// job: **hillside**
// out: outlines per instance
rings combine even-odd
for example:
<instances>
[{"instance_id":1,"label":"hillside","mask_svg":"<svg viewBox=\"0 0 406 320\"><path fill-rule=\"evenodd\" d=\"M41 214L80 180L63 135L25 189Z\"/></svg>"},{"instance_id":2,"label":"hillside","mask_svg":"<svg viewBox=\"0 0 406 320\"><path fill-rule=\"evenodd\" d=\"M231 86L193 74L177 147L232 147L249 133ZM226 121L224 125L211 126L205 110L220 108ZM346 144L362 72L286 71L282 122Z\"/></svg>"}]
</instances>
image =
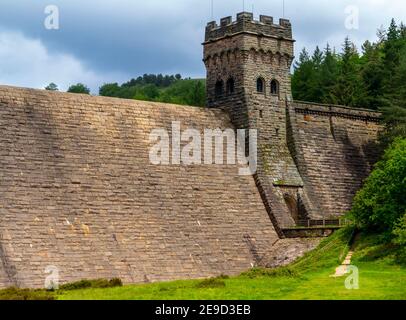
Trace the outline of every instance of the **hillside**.
<instances>
[{"instance_id":1,"label":"hillside","mask_svg":"<svg viewBox=\"0 0 406 320\"><path fill-rule=\"evenodd\" d=\"M204 107L206 103L205 80L203 79L182 79L180 75L172 76L153 75L151 74L133 79L121 85L114 83L107 83L100 87L99 93L101 96L105 96L139 100L160 102Z\"/></svg>"}]
</instances>

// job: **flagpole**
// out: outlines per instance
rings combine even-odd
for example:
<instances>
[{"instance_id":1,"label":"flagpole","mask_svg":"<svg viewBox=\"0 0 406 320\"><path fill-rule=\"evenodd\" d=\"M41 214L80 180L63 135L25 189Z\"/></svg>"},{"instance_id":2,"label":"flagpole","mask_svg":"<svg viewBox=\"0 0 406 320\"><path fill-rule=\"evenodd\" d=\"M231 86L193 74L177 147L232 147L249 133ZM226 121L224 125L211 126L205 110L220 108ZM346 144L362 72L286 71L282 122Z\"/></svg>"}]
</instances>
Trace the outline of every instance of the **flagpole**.
<instances>
[{"instance_id":1,"label":"flagpole","mask_svg":"<svg viewBox=\"0 0 406 320\"><path fill-rule=\"evenodd\" d=\"M285 0L283 0L283 18L285 18Z\"/></svg>"}]
</instances>

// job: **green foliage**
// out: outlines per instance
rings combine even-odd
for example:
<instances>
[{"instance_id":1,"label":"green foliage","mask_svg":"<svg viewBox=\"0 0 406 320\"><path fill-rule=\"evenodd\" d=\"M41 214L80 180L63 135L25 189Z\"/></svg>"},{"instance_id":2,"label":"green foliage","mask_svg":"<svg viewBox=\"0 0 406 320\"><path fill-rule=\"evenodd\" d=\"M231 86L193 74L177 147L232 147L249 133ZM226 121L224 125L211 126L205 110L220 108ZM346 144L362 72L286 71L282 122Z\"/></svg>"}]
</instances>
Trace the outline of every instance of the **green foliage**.
<instances>
[{"instance_id":1,"label":"green foliage","mask_svg":"<svg viewBox=\"0 0 406 320\"><path fill-rule=\"evenodd\" d=\"M50 83L49 85L45 87L45 90L52 91L57 91L59 90L57 85L54 83Z\"/></svg>"},{"instance_id":2,"label":"green foliage","mask_svg":"<svg viewBox=\"0 0 406 320\"><path fill-rule=\"evenodd\" d=\"M74 290L90 288L106 288L119 287L123 285L121 279L115 278L109 280L105 279L87 280L83 280L76 282L65 284L61 286L60 286L59 290Z\"/></svg>"},{"instance_id":3,"label":"green foliage","mask_svg":"<svg viewBox=\"0 0 406 320\"><path fill-rule=\"evenodd\" d=\"M377 163L373 171L366 181L364 186L357 194L354 200L353 208L350 213L359 227L366 230L375 230L386 234L390 236L400 218L406 213L406 198L405 194L406 186L406 138L397 138L387 150L382 160Z\"/></svg>"},{"instance_id":4,"label":"green foliage","mask_svg":"<svg viewBox=\"0 0 406 320\"><path fill-rule=\"evenodd\" d=\"M206 103L205 81L198 79L183 79L179 74L174 76L150 75L144 75L143 77L139 77L121 85L115 83L105 84L99 88L99 94L102 96L107 96L131 99L179 104L184 105L199 106L203 107Z\"/></svg>"},{"instance_id":5,"label":"green foliage","mask_svg":"<svg viewBox=\"0 0 406 320\"><path fill-rule=\"evenodd\" d=\"M123 87L129 87L140 86L151 85L151 84L157 87L168 87L177 81L182 79L182 76L180 74L172 75L167 75L163 76L162 74L154 75L156 74L144 74L141 78L141 76L136 79L132 79L126 83L123 84Z\"/></svg>"},{"instance_id":6,"label":"green foliage","mask_svg":"<svg viewBox=\"0 0 406 320\"><path fill-rule=\"evenodd\" d=\"M387 241L387 237L381 234L362 232L359 236L354 249L355 251L352 262L355 264L362 262L373 262L377 264L387 263L388 264L403 266L406 266L406 253L404 243L402 243L395 238L394 241L390 242Z\"/></svg>"},{"instance_id":7,"label":"green foliage","mask_svg":"<svg viewBox=\"0 0 406 320\"><path fill-rule=\"evenodd\" d=\"M317 82L315 72L314 62L313 62L305 48L300 53L298 62L295 63L295 72L292 78L292 89L295 99L299 100L308 101L312 101L316 102L312 94L314 92L313 88L317 86Z\"/></svg>"},{"instance_id":8,"label":"green foliage","mask_svg":"<svg viewBox=\"0 0 406 320\"><path fill-rule=\"evenodd\" d=\"M11 287L6 289L0 290L0 301L3 300L54 300L58 297L56 296L64 293L63 292L76 290L91 289L101 289L121 287L123 286L121 279L117 278L114 278L109 280L105 279L87 280L83 280L75 282L62 285L58 290L32 289L22 289Z\"/></svg>"},{"instance_id":9,"label":"green foliage","mask_svg":"<svg viewBox=\"0 0 406 320\"><path fill-rule=\"evenodd\" d=\"M378 30L378 40L374 43L367 41L362 45L362 54L360 55L352 42L346 37L341 53L337 54L331 51L328 45L323 53L317 48L311 57L304 48L294 67L294 73L292 77L292 91L295 99L318 103L337 104L360 108L366 108L383 111L386 130L381 139L384 146L389 145L397 136L406 137L406 32L404 24L398 26L393 19L388 30Z\"/></svg>"},{"instance_id":10,"label":"green foliage","mask_svg":"<svg viewBox=\"0 0 406 320\"><path fill-rule=\"evenodd\" d=\"M406 246L406 214L404 214L403 217L400 218L395 227L393 233L395 236L394 242L397 244L404 246Z\"/></svg>"},{"instance_id":11,"label":"green foliage","mask_svg":"<svg viewBox=\"0 0 406 320\"><path fill-rule=\"evenodd\" d=\"M281 267L279 268L272 269L260 268L254 268L246 272L241 275L252 279L252 278L265 277L297 277L300 275L297 271L290 267Z\"/></svg>"},{"instance_id":12,"label":"green foliage","mask_svg":"<svg viewBox=\"0 0 406 320\"><path fill-rule=\"evenodd\" d=\"M203 280L196 284L196 288L218 288L225 287L226 285L224 280L219 278L209 278L211 279L207 279Z\"/></svg>"},{"instance_id":13,"label":"green foliage","mask_svg":"<svg viewBox=\"0 0 406 320\"><path fill-rule=\"evenodd\" d=\"M158 100L162 102L203 107L206 103L205 80L199 80L185 79L177 82L163 91L162 92Z\"/></svg>"},{"instance_id":14,"label":"green foliage","mask_svg":"<svg viewBox=\"0 0 406 320\"><path fill-rule=\"evenodd\" d=\"M2 290L0 290L0 300L54 300L55 296L53 292L49 291L41 290L21 289L13 287Z\"/></svg>"},{"instance_id":15,"label":"green foliage","mask_svg":"<svg viewBox=\"0 0 406 320\"><path fill-rule=\"evenodd\" d=\"M71 85L68 90L67 92L71 93L86 94L90 94L90 89L85 85L81 83L76 83L78 84Z\"/></svg>"},{"instance_id":16,"label":"green foliage","mask_svg":"<svg viewBox=\"0 0 406 320\"><path fill-rule=\"evenodd\" d=\"M99 89L99 94L102 96L116 97L120 98L131 99L136 95L137 91L137 87L133 87L121 86L116 83L109 83L102 85Z\"/></svg>"}]
</instances>

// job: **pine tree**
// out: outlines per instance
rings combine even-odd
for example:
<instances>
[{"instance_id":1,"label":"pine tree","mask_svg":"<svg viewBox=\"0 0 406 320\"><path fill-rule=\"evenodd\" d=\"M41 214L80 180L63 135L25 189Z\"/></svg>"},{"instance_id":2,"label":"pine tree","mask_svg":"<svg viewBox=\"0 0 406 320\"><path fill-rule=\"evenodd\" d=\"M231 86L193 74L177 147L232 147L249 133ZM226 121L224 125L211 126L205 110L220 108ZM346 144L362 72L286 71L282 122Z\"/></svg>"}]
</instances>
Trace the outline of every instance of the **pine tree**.
<instances>
[{"instance_id":1,"label":"pine tree","mask_svg":"<svg viewBox=\"0 0 406 320\"><path fill-rule=\"evenodd\" d=\"M386 81L385 96L384 94L383 105L380 110L383 112L384 119L386 126L386 133L383 137L383 142L388 145L395 137L399 136L406 137L406 59L406 41L402 40L399 32L399 38L397 39L393 37L388 42L392 41L398 44L394 46L389 43L390 49L386 48L386 53L393 57L398 57L398 63L390 76ZM392 32L394 34L393 29Z\"/></svg>"},{"instance_id":2,"label":"pine tree","mask_svg":"<svg viewBox=\"0 0 406 320\"><path fill-rule=\"evenodd\" d=\"M390 26L387 33L387 38L384 44L383 49L383 60L384 82L384 90L383 94L385 95L387 99L391 100L391 96L396 93L396 85L394 76L396 73L399 65L400 59L400 50L401 48L400 33L394 19L392 19Z\"/></svg>"},{"instance_id":3,"label":"pine tree","mask_svg":"<svg viewBox=\"0 0 406 320\"><path fill-rule=\"evenodd\" d=\"M379 46L366 41L362 46L363 54L361 61L361 70L360 70L363 88L366 91L359 103L361 105L365 108L377 110L382 104L383 78L383 74L381 56Z\"/></svg>"},{"instance_id":4,"label":"pine tree","mask_svg":"<svg viewBox=\"0 0 406 320\"><path fill-rule=\"evenodd\" d=\"M334 100L334 103L353 107L359 106L358 101L363 99L360 98L361 93L361 89L360 84L358 73L358 68L357 64L359 59L359 56L355 47L347 36L343 45L343 52L341 55L341 60L339 65L339 69L338 80L336 85L333 89L332 96Z\"/></svg>"},{"instance_id":5,"label":"pine tree","mask_svg":"<svg viewBox=\"0 0 406 320\"><path fill-rule=\"evenodd\" d=\"M320 70L320 85L322 93L321 97L320 102L325 103L333 103L333 98L331 97L331 93L334 87L337 83L338 69L338 63L337 56L331 50L331 49L328 43L324 52L324 58L321 65Z\"/></svg>"},{"instance_id":6,"label":"pine tree","mask_svg":"<svg viewBox=\"0 0 406 320\"><path fill-rule=\"evenodd\" d=\"M406 27L403 23L403 21L400 26L400 37L402 40L406 40Z\"/></svg>"},{"instance_id":7,"label":"pine tree","mask_svg":"<svg viewBox=\"0 0 406 320\"><path fill-rule=\"evenodd\" d=\"M301 52L299 56L299 60L294 64L295 71L292 78L292 91L294 99L298 100L307 101L312 101L312 97L311 88L312 88L311 83L314 73L314 68L312 60L309 55L305 47Z\"/></svg>"},{"instance_id":8,"label":"pine tree","mask_svg":"<svg viewBox=\"0 0 406 320\"><path fill-rule=\"evenodd\" d=\"M322 100L323 93L323 89L321 85L321 68L324 58L323 53L318 46L317 46L313 54L312 59L312 65L313 69L312 76L309 80L309 87L310 93L309 100L315 102L321 102Z\"/></svg>"}]
</instances>

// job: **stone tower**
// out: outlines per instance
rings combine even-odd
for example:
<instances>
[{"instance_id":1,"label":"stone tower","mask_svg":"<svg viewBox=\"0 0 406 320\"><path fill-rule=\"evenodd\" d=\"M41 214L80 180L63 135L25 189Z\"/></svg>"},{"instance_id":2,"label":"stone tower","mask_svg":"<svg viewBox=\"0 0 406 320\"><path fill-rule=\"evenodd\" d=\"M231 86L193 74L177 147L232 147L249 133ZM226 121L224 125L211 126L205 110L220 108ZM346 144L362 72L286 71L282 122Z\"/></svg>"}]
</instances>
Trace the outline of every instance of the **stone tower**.
<instances>
[{"instance_id":1,"label":"stone tower","mask_svg":"<svg viewBox=\"0 0 406 320\"><path fill-rule=\"evenodd\" d=\"M228 112L236 128L258 129L258 170L255 176L257 184L269 213L275 224L280 227L293 225L298 220L306 215L304 208L303 183L289 150L288 145L288 113L291 97L290 69L294 56L294 41L292 37L292 29L289 20L280 19L279 24L275 24L272 17L261 15L259 21L254 21L252 13L238 13L236 22L230 17L222 18L219 26L216 22L207 23L204 46L204 61L207 71L207 95L208 107L221 108Z\"/></svg>"}]
</instances>

